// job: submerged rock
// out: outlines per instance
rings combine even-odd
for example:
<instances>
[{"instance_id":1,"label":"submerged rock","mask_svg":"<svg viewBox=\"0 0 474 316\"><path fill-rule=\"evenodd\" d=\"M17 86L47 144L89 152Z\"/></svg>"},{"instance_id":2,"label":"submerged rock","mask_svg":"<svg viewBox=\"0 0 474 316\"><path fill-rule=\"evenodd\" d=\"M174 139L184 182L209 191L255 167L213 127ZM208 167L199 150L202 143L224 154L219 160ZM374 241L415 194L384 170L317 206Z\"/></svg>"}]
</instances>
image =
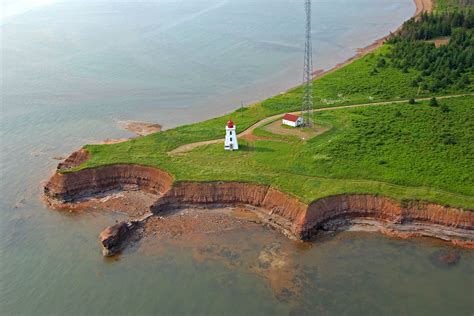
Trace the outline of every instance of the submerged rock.
<instances>
[{"instance_id":1,"label":"submerged rock","mask_svg":"<svg viewBox=\"0 0 474 316\"><path fill-rule=\"evenodd\" d=\"M442 268L447 268L452 267L458 264L461 258L461 256L458 251L448 250L441 250L434 252L431 256L431 262L436 266Z\"/></svg>"}]
</instances>

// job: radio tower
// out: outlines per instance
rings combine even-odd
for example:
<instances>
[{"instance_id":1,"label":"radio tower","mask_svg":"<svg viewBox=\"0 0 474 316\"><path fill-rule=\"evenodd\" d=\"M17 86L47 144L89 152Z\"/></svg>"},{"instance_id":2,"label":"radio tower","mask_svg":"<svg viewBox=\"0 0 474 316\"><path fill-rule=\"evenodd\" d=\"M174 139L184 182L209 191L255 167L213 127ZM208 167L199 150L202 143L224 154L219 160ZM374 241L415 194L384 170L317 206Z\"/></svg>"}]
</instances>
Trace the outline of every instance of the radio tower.
<instances>
[{"instance_id":1,"label":"radio tower","mask_svg":"<svg viewBox=\"0 0 474 316\"><path fill-rule=\"evenodd\" d=\"M305 0L306 24L306 41L305 46L304 65L303 94L302 106L301 111L301 115L303 119L303 126L308 127L313 127L313 94L312 75L313 71L312 58L312 50L311 27L311 0Z\"/></svg>"}]
</instances>

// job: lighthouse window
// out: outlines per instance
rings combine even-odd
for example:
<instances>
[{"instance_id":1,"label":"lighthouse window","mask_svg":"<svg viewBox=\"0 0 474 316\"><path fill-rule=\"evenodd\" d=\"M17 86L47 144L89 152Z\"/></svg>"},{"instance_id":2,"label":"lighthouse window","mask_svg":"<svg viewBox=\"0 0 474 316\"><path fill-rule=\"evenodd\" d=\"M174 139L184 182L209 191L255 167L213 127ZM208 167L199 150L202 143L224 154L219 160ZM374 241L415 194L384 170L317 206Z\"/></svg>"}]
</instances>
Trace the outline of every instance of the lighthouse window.
<instances>
[{"instance_id":1,"label":"lighthouse window","mask_svg":"<svg viewBox=\"0 0 474 316\"><path fill-rule=\"evenodd\" d=\"M230 135L232 135L232 131L230 131Z\"/></svg>"},{"instance_id":2,"label":"lighthouse window","mask_svg":"<svg viewBox=\"0 0 474 316\"><path fill-rule=\"evenodd\" d=\"M232 141L232 136L230 139L231 143Z\"/></svg>"}]
</instances>

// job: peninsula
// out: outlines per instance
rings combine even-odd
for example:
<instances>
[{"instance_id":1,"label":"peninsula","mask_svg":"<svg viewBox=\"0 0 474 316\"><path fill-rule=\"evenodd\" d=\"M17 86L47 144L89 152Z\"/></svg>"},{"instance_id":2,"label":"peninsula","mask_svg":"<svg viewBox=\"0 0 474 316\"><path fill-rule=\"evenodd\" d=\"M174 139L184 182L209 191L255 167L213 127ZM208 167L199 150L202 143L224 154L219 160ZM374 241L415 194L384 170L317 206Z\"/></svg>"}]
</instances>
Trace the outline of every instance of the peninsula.
<instances>
[{"instance_id":1,"label":"peninsula","mask_svg":"<svg viewBox=\"0 0 474 316\"><path fill-rule=\"evenodd\" d=\"M117 224L105 230L100 237L107 254L114 254L128 234L148 219L166 210L189 206L208 208L241 205L253 211L266 223L279 229L293 239L310 239L319 232L344 228L353 225L399 237L428 236L443 239L464 247L474 248L474 128L471 121L474 116L474 45L474 11L470 5L458 0L438 0L433 9L430 1L417 1L417 15L396 32L371 46L356 58L316 78L314 82L314 128L289 132L277 123L285 113L298 113L301 103L302 87L297 87L279 95L221 117L164 131L118 143L85 146L58 165L58 169L43 190L51 206L66 208L89 197L117 190L140 190L154 195L149 211L131 221ZM239 151L223 151L225 127L229 117L236 123L239 136Z\"/></svg>"}]
</instances>

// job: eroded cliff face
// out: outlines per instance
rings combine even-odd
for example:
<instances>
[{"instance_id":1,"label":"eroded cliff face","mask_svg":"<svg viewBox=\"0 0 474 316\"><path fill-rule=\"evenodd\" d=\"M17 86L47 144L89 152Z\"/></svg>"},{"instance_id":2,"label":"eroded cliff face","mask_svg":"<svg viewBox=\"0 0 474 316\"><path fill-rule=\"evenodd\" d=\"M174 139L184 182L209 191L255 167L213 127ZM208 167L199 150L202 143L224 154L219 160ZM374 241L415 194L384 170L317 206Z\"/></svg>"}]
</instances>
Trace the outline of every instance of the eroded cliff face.
<instances>
[{"instance_id":1,"label":"eroded cliff face","mask_svg":"<svg viewBox=\"0 0 474 316\"><path fill-rule=\"evenodd\" d=\"M84 169L76 172L66 173L56 172L44 187L45 194L48 198L64 202L77 200L92 195L113 190L128 189L138 189L157 194L162 194L171 187L173 180L171 176L167 173L155 168L136 165L111 165L98 168Z\"/></svg>"},{"instance_id":2,"label":"eroded cliff face","mask_svg":"<svg viewBox=\"0 0 474 316\"><path fill-rule=\"evenodd\" d=\"M370 195L341 195L324 198L307 205L297 199L269 186L246 183L212 182L205 183L195 182L185 182L175 183L169 174L155 168L135 165L113 165L92 169L87 169L72 173L62 173L56 172L44 188L45 195L50 199L64 202L77 200L90 195L118 189L137 189L160 194L156 201L150 208L156 214L165 209L180 207L184 205L206 206L245 205L250 206L270 224L281 229L285 234L298 239L307 239L323 230L336 229L340 226L356 223L358 219L364 219L367 226L376 223L377 230L387 234L401 237L420 236L429 236L444 239L468 247L474 247L474 212L466 210L415 201L408 202L403 204L388 198Z\"/></svg>"},{"instance_id":3,"label":"eroded cliff face","mask_svg":"<svg viewBox=\"0 0 474 316\"><path fill-rule=\"evenodd\" d=\"M299 237L301 231L303 226L305 216L308 206L297 199L279 191L274 188L270 188L268 191L262 204L263 209L269 216L273 217L277 220L279 225L288 225L288 229L292 232L294 236Z\"/></svg>"},{"instance_id":4,"label":"eroded cliff face","mask_svg":"<svg viewBox=\"0 0 474 316\"><path fill-rule=\"evenodd\" d=\"M65 170L70 169L76 167L80 165L84 162L89 159L90 156L88 152L83 148L79 150L74 152L66 159L62 162L58 164L57 169L60 170Z\"/></svg>"},{"instance_id":5,"label":"eroded cliff face","mask_svg":"<svg viewBox=\"0 0 474 316\"><path fill-rule=\"evenodd\" d=\"M246 205L255 207L254 211L257 212L272 225L282 229L286 233L292 236L296 236L301 225L299 224L307 207L304 203L299 202L296 198L291 197L269 186L245 183L213 182L208 183L186 182L174 185L163 197L158 200L152 208L155 212L159 212L162 208L175 208L184 205L218 206L233 205Z\"/></svg>"},{"instance_id":6,"label":"eroded cliff face","mask_svg":"<svg viewBox=\"0 0 474 316\"><path fill-rule=\"evenodd\" d=\"M256 206L261 206L270 187L252 184L240 183L216 182L201 183L195 182L185 182L176 184L170 188L162 198L158 202L156 206L164 206L168 204L180 203L187 204L228 204L230 203L245 204Z\"/></svg>"},{"instance_id":7,"label":"eroded cliff face","mask_svg":"<svg viewBox=\"0 0 474 316\"><path fill-rule=\"evenodd\" d=\"M474 225L474 213L460 209L443 206L425 202L412 201L403 206L398 202L388 198L370 195L339 195L326 198L316 201L309 205L304 221L303 230L320 225L330 220L345 217L352 217L356 216L373 218L398 223L415 222L437 224L455 228L466 229L472 229Z\"/></svg>"}]
</instances>

